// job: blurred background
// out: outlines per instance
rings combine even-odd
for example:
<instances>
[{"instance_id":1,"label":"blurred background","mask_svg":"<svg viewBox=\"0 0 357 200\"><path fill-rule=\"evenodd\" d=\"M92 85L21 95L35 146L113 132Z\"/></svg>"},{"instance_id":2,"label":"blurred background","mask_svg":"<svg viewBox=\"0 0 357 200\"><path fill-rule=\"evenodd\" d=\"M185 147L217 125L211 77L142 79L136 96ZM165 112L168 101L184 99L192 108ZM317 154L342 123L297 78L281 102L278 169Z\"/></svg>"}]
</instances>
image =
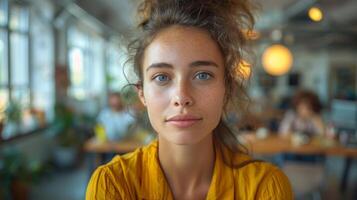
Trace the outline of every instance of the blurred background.
<instances>
[{"instance_id":1,"label":"blurred background","mask_svg":"<svg viewBox=\"0 0 357 200\"><path fill-rule=\"evenodd\" d=\"M145 115L145 111L136 98L133 88L125 86L136 78L130 70L130 64L125 65L128 58L126 47L135 32L135 12L140 0L0 0L0 199L64 199L68 200L84 199L86 186L92 171L96 166L109 160L116 153L125 153L151 141L155 136ZM246 133L241 139L255 156L279 165L290 177L297 199L357 199L357 29L357 0L257 0L260 4L255 31L246 33L253 47L254 57L241 63L244 75L250 78L248 88L251 101L248 114L231 113L227 120L232 126Z\"/></svg>"}]
</instances>

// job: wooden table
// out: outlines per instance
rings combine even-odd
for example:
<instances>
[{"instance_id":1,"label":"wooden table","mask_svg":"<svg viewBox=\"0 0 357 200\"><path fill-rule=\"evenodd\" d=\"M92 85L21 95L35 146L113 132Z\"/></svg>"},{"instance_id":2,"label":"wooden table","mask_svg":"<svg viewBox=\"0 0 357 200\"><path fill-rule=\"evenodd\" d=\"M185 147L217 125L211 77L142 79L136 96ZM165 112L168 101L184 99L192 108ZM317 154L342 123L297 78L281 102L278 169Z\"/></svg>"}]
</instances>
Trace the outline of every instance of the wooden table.
<instances>
[{"instance_id":1,"label":"wooden table","mask_svg":"<svg viewBox=\"0 0 357 200\"><path fill-rule=\"evenodd\" d=\"M317 138L312 139L309 143L304 145L298 146L294 146L291 142L290 137L281 137L277 135L271 135L264 139L259 139L253 134L243 134L242 136L246 142L245 145L251 153L256 154L270 155L274 154L285 153L291 153L311 155L343 156L344 157L357 157L357 147L346 147L341 145L337 142L332 142L329 146L325 145ZM84 147L84 151L90 153L111 153L124 154L133 151L137 148L145 145L138 140L128 139L116 142L110 141L100 142L94 138L92 138L85 142Z\"/></svg>"},{"instance_id":2,"label":"wooden table","mask_svg":"<svg viewBox=\"0 0 357 200\"><path fill-rule=\"evenodd\" d=\"M291 136L283 137L276 135L270 135L266 138L262 139L258 139L255 134L250 133L250 134L242 134L243 141L245 141L245 145L251 153L255 154L268 155L284 153L291 153L307 155L317 155L336 156L340 156L345 157L345 161L344 166L342 177L340 184L340 191L344 192L347 187L348 178L350 169L352 164L352 159L357 158L357 147L347 147L340 144L336 141L328 141L328 144L320 138L312 138L310 142L306 144L298 146L294 146L291 141Z\"/></svg>"},{"instance_id":3,"label":"wooden table","mask_svg":"<svg viewBox=\"0 0 357 200\"><path fill-rule=\"evenodd\" d=\"M298 146L294 146L291 141L291 136L284 137L276 135L270 135L264 139L258 139L255 134L243 134L242 138L244 139L245 145L251 153L256 154L270 155L274 154L285 153L292 153L310 155L321 155L334 156L353 157L357 157L357 147L349 147L343 146L336 141L324 141L320 138L314 138L307 144L302 145Z\"/></svg>"},{"instance_id":4,"label":"wooden table","mask_svg":"<svg viewBox=\"0 0 357 200\"><path fill-rule=\"evenodd\" d=\"M90 157L89 166L89 174L92 174L93 170L98 166L103 164L108 161L108 157L109 159L115 154L123 154L131 152L140 147L144 145L144 144L138 141L139 140L129 139L118 141L101 141L97 140L94 136L84 143L83 147L83 151L87 153L89 153Z\"/></svg>"},{"instance_id":5,"label":"wooden table","mask_svg":"<svg viewBox=\"0 0 357 200\"><path fill-rule=\"evenodd\" d=\"M124 154L135 150L135 149L140 147L144 145L144 144L138 141L139 140L128 139L116 142L117 141L108 141L102 142L98 141L94 136L93 138L91 138L85 142L83 147L85 152L92 153L111 153Z\"/></svg>"}]
</instances>

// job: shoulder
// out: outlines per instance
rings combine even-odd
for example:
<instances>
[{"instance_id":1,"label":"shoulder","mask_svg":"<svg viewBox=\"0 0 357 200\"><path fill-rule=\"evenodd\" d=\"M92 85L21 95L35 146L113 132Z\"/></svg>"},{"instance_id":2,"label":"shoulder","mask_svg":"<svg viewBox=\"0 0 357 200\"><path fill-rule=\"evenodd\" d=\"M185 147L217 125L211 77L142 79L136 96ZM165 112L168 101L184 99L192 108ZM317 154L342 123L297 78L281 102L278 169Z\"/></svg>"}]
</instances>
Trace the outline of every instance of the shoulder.
<instances>
[{"instance_id":1,"label":"shoulder","mask_svg":"<svg viewBox=\"0 0 357 200\"><path fill-rule=\"evenodd\" d=\"M110 109L106 107L101 110L100 111L98 115L98 117L102 117L109 114L110 113Z\"/></svg>"},{"instance_id":2,"label":"shoulder","mask_svg":"<svg viewBox=\"0 0 357 200\"><path fill-rule=\"evenodd\" d=\"M157 142L155 141L150 144L146 146L137 149L133 152L129 153L119 156L119 155L114 157L110 162L104 165L99 167L97 170L104 170L115 175L115 174L120 173L127 174L131 174L133 173L138 176L140 175L140 171L145 163L149 160L156 154L157 146Z\"/></svg>"},{"instance_id":3,"label":"shoulder","mask_svg":"<svg viewBox=\"0 0 357 200\"><path fill-rule=\"evenodd\" d=\"M154 141L148 145L137 149L133 152L125 154L121 156L118 156L114 157L112 161L105 165L108 168L115 171L120 170L124 170L126 174L127 173L135 173L136 175L140 175L140 172L143 167L148 161L153 159L153 157L155 157L157 149L157 141ZM132 171L134 170L135 172Z\"/></svg>"},{"instance_id":4,"label":"shoulder","mask_svg":"<svg viewBox=\"0 0 357 200\"><path fill-rule=\"evenodd\" d=\"M245 183L245 190L257 199L293 199L293 195L290 183L287 177L279 168L272 164L267 162L253 159L249 156L245 155L240 155L241 161L239 165L233 169L234 176L238 186L243 182Z\"/></svg>"},{"instance_id":5,"label":"shoulder","mask_svg":"<svg viewBox=\"0 0 357 200\"><path fill-rule=\"evenodd\" d=\"M116 156L108 163L97 168L92 175L87 187L86 196L86 200L97 199L110 199L114 197L129 198L135 198L136 191L139 186L143 167L145 163L149 160L152 155L152 152L155 151L156 146L155 142L149 145L138 149L131 153L126 154L121 156Z\"/></svg>"},{"instance_id":6,"label":"shoulder","mask_svg":"<svg viewBox=\"0 0 357 200\"><path fill-rule=\"evenodd\" d=\"M287 177L278 167L274 166L271 164L265 163L264 165L262 162L260 168L265 172L260 182L260 185L258 189L257 187L257 196L259 200L260 198L261 197L275 199L293 199L293 194L289 179Z\"/></svg>"}]
</instances>

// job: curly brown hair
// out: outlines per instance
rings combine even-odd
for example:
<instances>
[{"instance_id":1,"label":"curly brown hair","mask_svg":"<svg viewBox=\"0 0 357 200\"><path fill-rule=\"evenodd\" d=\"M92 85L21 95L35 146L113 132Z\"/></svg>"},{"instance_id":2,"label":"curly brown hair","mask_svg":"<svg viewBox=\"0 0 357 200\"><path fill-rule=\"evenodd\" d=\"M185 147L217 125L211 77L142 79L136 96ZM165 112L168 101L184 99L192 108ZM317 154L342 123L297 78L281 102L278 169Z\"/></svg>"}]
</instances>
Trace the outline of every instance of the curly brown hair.
<instances>
[{"instance_id":1,"label":"curly brown hair","mask_svg":"<svg viewBox=\"0 0 357 200\"><path fill-rule=\"evenodd\" d=\"M236 136L227 125L224 119L228 111L233 109L239 112L243 110L249 98L246 94L244 72L239 65L243 59L248 60L245 56L250 55L250 51L247 47L248 40L247 35L252 32L255 20L252 12L257 6L248 0L150 0L144 0L140 5L138 9L139 21L139 27L142 31L140 36L134 40L129 45L129 57L133 64L135 72L139 80L136 86L142 88L143 78L142 62L145 50L158 34L162 30L174 25L194 27L208 32L213 40L218 43L224 59L225 77L225 85L226 89L225 100L224 113L220 122L214 132L216 138L233 152L242 152L242 147L239 143Z\"/></svg>"},{"instance_id":2,"label":"curly brown hair","mask_svg":"<svg viewBox=\"0 0 357 200\"><path fill-rule=\"evenodd\" d=\"M295 111L296 109L300 103L304 103L307 104L314 113L318 114L320 113L322 109L322 105L317 94L312 91L308 90L299 90L298 93L297 91L293 97L292 102Z\"/></svg>"}]
</instances>

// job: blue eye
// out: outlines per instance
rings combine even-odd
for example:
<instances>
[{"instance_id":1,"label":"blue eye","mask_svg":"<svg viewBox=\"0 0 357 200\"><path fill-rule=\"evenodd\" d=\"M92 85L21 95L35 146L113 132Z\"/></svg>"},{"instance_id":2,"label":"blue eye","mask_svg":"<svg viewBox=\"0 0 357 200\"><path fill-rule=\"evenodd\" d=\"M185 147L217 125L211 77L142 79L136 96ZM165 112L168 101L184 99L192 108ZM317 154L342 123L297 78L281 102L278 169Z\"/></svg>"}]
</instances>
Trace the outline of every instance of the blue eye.
<instances>
[{"instance_id":1,"label":"blue eye","mask_svg":"<svg viewBox=\"0 0 357 200\"><path fill-rule=\"evenodd\" d=\"M200 80L208 80L212 77L209 73L203 72L199 73L196 75L196 79L197 78Z\"/></svg>"},{"instance_id":2,"label":"blue eye","mask_svg":"<svg viewBox=\"0 0 357 200\"><path fill-rule=\"evenodd\" d=\"M164 75L158 75L154 77L155 80L159 82L165 82L169 80L168 76Z\"/></svg>"}]
</instances>

